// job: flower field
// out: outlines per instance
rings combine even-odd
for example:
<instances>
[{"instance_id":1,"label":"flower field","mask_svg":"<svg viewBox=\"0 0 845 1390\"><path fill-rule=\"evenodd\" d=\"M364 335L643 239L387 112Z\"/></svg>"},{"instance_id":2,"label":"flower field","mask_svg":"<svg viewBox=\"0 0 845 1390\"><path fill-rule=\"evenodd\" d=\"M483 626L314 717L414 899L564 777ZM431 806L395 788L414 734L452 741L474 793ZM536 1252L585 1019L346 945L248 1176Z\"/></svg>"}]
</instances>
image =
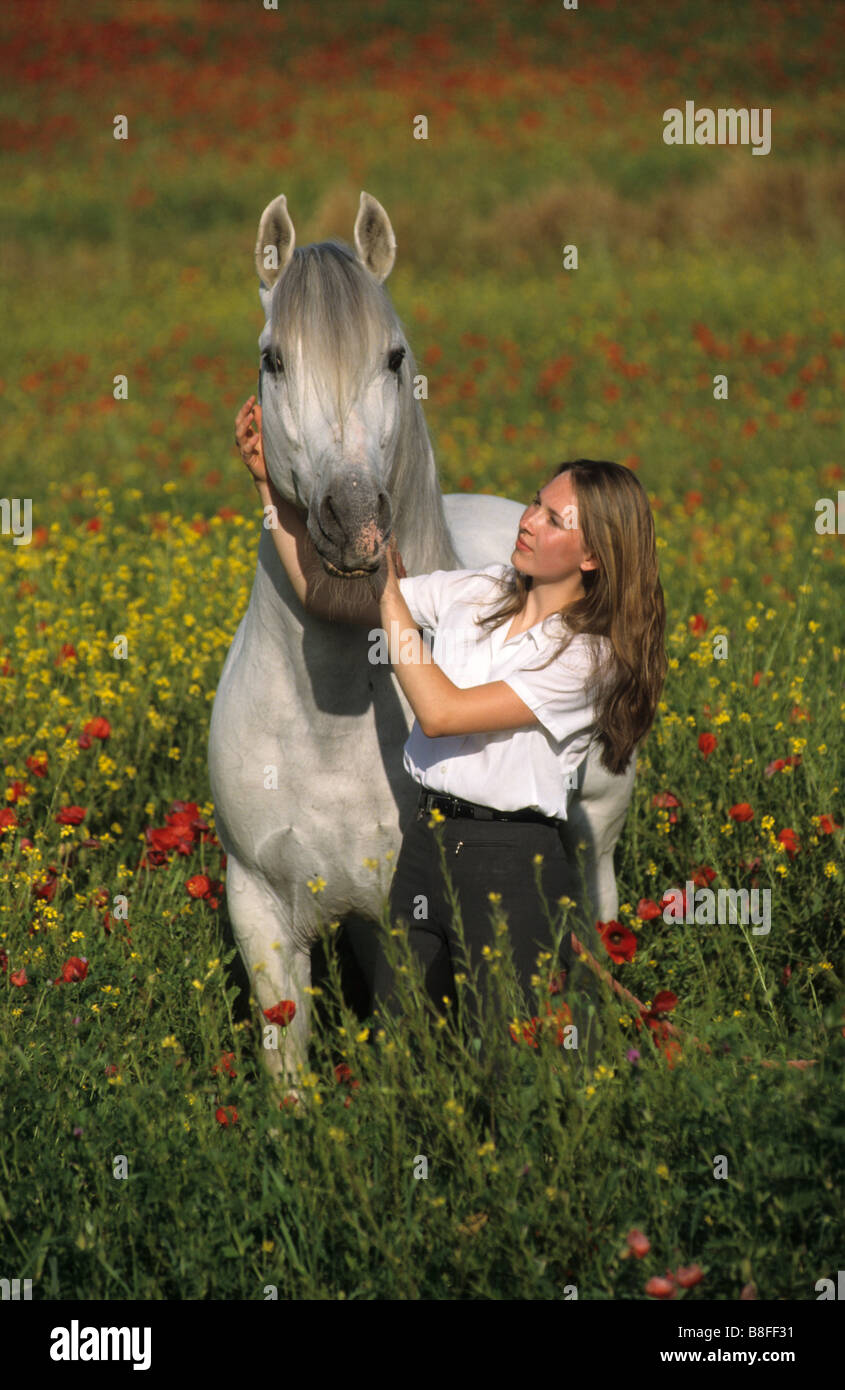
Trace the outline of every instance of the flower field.
<instances>
[{"instance_id":1,"label":"flower field","mask_svg":"<svg viewBox=\"0 0 845 1390\"><path fill-rule=\"evenodd\" d=\"M8 204L0 270L6 329L0 342L0 498L31 498L31 538L18 544L5 509L0 544L0 1274L33 1279L35 1298L130 1299L437 1299L811 1300L842 1263L841 1164L843 1054L845 595L845 128L841 66L843 10L825 3L558 7L538 3L288 5L157 0L80 6L20 2L1 14L0 162ZM552 961L540 961L533 1009L517 1007L504 921L491 901L498 943L484 962L500 993L478 1046L425 1019L418 978L406 959L407 1009L400 1023L358 1017L340 996L337 925L327 921L310 1062L296 1102L280 1103L260 1065L261 1033L231 940L206 760L210 703L254 576L262 512L232 445L234 413L255 387L261 314L252 257L260 211L284 191L300 244L335 236L349 240L362 187L385 205L399 245L388 289L429 386L425 409L444 491L483 491L525 500L565 457L612 458L637 471L654 507L671 666L616 854L619 920L603 925L604 965L629 995L604 994L601 1063L591 1072L568 1055ZM772 152L665 145L661 115L688 97L717 106L771 107ZM689 887L770 890L771 930L694 918ZM284 1031L291 1007L282 999L267 1019ZM682 897L682 921L665 920L672 890ZM578 245L578 269L563 268L563 246ZM391 866L372 860L386 895Z\"/></svg>"}]
</instances>

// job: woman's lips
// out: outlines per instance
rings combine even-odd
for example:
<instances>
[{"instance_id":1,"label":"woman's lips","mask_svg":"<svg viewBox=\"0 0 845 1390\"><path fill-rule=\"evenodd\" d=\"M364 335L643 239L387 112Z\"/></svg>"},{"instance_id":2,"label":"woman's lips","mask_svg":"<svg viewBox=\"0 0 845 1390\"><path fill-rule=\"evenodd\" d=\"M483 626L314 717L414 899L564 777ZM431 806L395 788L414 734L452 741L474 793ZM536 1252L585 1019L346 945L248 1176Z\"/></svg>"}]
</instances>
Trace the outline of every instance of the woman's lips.
<instances>
[{"instance_id":1,"label":"woman's lips","mask_svg":"<svg viewBox=\"0 0 845 1390\"><path fill-rule=\"evenodd\" d=\"M522 550L529 551L529 548L520 537L518 537L515 548Z\"/></svg>"}]
</instances>

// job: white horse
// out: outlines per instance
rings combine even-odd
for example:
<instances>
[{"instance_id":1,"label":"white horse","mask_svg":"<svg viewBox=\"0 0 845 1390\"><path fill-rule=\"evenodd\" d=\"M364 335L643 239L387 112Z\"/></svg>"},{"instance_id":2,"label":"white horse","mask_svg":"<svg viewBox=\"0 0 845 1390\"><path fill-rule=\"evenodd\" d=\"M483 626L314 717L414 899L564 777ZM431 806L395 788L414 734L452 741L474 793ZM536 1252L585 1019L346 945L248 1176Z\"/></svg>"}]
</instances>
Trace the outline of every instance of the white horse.
<instances>
[{"instance_id":1,"label":"white horse","mask_svg":"<svg viewBox=\"0 0 845 1390\"><path fill-rule=\"evenodd\" d=\"M271 1073L289 1082L306 1063L310 1008L310 949L319 936L319 917L379 919L388 880L363 862L398 853L402 832L414 814L419 790L403 769L402 755L413 714L389 666L370 664L366 628L313 617L300 605L277 554L266 518L259 542L257 569L248 607L229 649L213 707L209 740L209 771L219 837L227 856L227 899L234 935L260 1008L293 999L297 1009L280 1052L262 1051ZM307 513L307 530L323 562L329 586L367 585L366 575L377 569L392 529L409 575L454 568L474 569L508 559L523 506L491 495L441 495L430 441L415 389L414 357L382 283L393 267L396 244L389 218L377 201L362 191L354 231L355 250L337 241L295 249L295 234L283 194L268 205L260 220L255 259L266 323L259 339L264 454L269 475L280 495ZM600 767L598 746L592 744L577 773L562 839L574 862L579 841L587 900L581 899L580 933L591 951L598 950L594 922L615 918L618 902L612 857L632 792L636 757L621 777Z\"/></svg>"}]
</instances>

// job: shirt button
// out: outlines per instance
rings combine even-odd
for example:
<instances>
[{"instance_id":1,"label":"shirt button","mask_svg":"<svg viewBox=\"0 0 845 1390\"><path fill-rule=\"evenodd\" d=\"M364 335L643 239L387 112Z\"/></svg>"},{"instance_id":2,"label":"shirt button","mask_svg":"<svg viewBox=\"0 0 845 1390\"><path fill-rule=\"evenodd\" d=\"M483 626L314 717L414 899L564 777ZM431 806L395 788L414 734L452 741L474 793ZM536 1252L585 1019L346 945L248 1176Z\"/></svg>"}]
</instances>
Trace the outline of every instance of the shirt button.
<instances>
[{"instance_id":1,"label":"shirt button","mask_svg":"<svg viewBox=\"0 0 845 1390\"><path fill-rule=\"evenodd\" d=\"M441 772L444 773L446 772L446 765L441 765Z\"/></svg>"}]
</instances>

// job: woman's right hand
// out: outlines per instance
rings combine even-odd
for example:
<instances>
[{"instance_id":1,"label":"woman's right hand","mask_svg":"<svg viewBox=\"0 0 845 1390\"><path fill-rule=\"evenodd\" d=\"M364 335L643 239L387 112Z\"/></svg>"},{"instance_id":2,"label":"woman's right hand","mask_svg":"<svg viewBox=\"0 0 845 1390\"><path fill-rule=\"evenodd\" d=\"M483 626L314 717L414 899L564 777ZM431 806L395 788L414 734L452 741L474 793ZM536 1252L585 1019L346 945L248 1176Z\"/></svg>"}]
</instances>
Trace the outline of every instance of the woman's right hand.
<instances>
[{"instance_id":1,"label":"woman's right hand","mask_svg":"<svg viewBox=\"0 0 845 1390\"><path fill-rule=\"evenodd\" d=\"M235 427L235 442L242 459L257 483L268 482L268 478L264 459L261 430L261 407L257 404L255 396L250 396L236 416Z\"/></svg>"}]
</instances>

